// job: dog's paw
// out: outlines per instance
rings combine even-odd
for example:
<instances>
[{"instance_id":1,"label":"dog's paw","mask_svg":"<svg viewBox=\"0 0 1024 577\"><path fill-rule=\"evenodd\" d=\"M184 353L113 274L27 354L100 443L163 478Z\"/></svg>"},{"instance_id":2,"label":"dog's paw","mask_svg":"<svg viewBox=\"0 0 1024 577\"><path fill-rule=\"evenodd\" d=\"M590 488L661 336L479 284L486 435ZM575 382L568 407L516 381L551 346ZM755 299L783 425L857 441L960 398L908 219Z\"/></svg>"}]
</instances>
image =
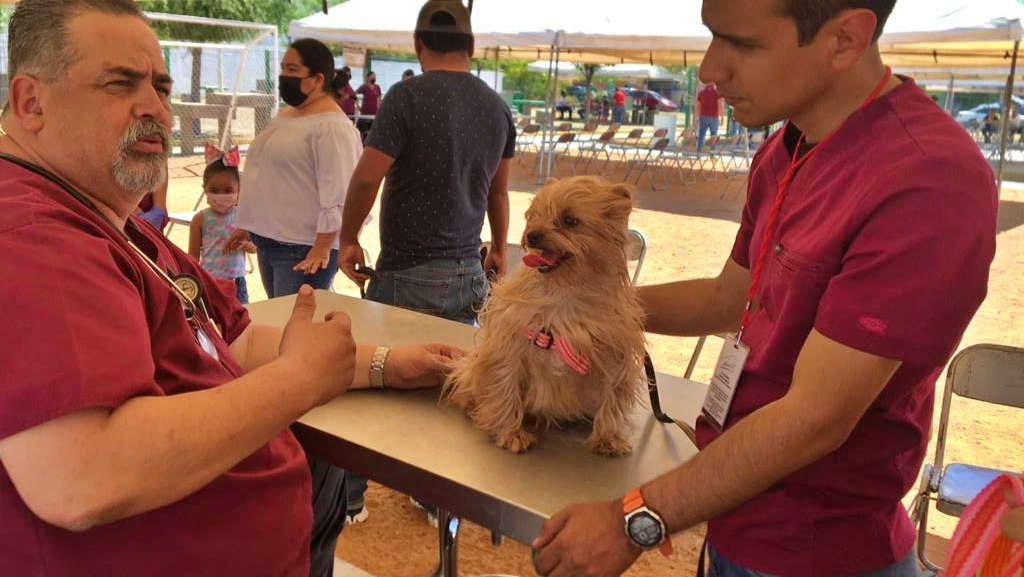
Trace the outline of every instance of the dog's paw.
<instances>
[{"instance_id":1,"label":"dog's paw","mask_svg":"<svg viewBox=\"0 0 1024 577\"><path fill-rule=\"evenodd\" d=\"M496 440L496 444L500 447L504 448L514 453L521 453L526 451L533 443L536 439L535 435L523 429L520 429L512 433L500 436Z\"/></svg>"},{"instance_id":2,"label":"dog's paw","mask_svg":"<svg viewBox=\"0 0 1024 577\"><path fill-rule=\"evenodd\" d=\"M627 441L617 437L596 437L592 435L586 440L585 445L587 448L596 453L607 456L619 456L628 454L632 452L632 445Z\"/></svg>"}]
</instances>

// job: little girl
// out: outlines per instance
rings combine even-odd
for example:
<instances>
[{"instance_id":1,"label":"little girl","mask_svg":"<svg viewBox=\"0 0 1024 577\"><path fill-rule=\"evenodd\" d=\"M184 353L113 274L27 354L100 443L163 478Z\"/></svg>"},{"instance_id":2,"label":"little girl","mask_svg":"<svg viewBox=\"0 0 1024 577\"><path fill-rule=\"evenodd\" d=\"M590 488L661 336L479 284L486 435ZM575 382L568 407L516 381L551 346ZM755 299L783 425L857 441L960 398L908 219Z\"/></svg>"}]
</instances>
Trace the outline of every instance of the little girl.
<instances>
[{"instance_id":1,"label":"little girl","mask_svg":"<svg viewBox=\"0 0 1024 577\"><path fill-rule=\"evenodd\" d=\"M200 263L203 268L221 284L221 288L226 292L234 291L241 304L249 303L245 275L245 253L256 253L256 246L247 240L238 251L224 252L225 243L234 230L240 184L238 168L239 152L236 145L224 153L213 146L206 144L206 165L203 176L203 187L209 207L197 213L192 220L190 229L189 254Z\"/></svg>"}]
</instances>

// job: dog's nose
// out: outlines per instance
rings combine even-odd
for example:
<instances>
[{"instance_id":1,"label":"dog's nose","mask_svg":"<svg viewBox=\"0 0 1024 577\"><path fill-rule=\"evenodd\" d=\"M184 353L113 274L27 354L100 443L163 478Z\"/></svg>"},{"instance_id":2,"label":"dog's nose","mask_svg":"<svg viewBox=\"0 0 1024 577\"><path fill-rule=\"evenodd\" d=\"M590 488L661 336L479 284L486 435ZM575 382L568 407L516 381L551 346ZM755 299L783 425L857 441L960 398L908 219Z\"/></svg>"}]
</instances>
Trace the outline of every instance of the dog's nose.
<instances>
[{"instance_id":1,"label":"dog's nose","mask_svg":"<svg viewBox=\"0 0 1024 577\"><path fill-rule=\"evenodd\" d=\"M544 237L543 233L534 231L535 232L530 232L526 235L527 241L528 246L537 246L543 241Z\"/></svg>"}]
</instances>

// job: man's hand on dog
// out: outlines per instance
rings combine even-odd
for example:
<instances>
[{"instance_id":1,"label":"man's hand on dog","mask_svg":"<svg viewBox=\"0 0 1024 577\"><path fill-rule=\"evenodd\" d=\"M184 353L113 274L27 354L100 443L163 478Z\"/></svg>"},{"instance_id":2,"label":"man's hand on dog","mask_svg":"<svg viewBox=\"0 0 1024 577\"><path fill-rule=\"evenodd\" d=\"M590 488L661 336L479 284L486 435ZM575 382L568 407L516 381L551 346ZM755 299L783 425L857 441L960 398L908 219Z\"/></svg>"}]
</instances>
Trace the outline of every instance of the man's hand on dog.
<instances>
[{"instance_id":1,"label":"man's hand on dog","mask_svg":"<svg viewBox=\"0 0 1024 577\"><path fill-rule=\"evenodd\" d=\"M538 574L544 577L612 577L620 575L634 563L642 552L630 544L625 534L621 501L573 504L550 518L544 525L531 546L534 552L534 567Z\"/></svg>"},{"instance_id":2,"label":"man's hand on dog","mask_svg":"<svg viewBox=\"0 0 1024 577\"><path fill-rule=\"evenodd\" d=\"M391 349L384 367L385 384L389 387L403 389L439 386L443 383L446 376L451 370L453 361L466 354L463 350L447 344L432 343L396 346Z\"/></svg>"}]
</instances>

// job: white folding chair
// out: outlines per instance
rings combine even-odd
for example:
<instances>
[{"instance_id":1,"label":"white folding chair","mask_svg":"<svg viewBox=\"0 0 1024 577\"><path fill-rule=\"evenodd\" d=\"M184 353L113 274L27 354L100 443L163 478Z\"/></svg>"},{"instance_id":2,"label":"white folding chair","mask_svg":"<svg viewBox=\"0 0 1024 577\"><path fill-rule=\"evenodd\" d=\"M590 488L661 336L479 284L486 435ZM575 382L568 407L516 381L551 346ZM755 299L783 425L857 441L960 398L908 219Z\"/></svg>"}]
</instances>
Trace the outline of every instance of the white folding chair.
<instances>
[{"instance_id":1,"label":"white folding chair","mask_svg":"<svg viewBox=\"0 0 1024 577\"><path fill-rule=\"evenodd\" d=\"M918 556L922 564L934 571L942 570L926 556L927 524L930 502L935 499L937 511L959 518L969 502L994 479L1003 473L1020 474L971 464L954 463L944 466L944 456L952 398L954 394L966 398L1020 409L1024 409L1024 348L991 344L978 344L966 348L953 358L948 368L938 431L935 460L924 466L919 493L913 505L912 516L918 527ZM1013 419L1010 423L1022 423L1022 419Z\"/></svg>"},{"instance_id":2,"label":"white folding chair","mask_svg":"<svg viewBox=\"0 0 1024 577\"><path fill-rule=\"evenodd\" d=\"M626 256L627 263L634 263L630 284L636 286L646 256L647 248L647 243L643 234L639 230L629 229L629 243L627 247Z\"/></svg>"}]
</instances>

